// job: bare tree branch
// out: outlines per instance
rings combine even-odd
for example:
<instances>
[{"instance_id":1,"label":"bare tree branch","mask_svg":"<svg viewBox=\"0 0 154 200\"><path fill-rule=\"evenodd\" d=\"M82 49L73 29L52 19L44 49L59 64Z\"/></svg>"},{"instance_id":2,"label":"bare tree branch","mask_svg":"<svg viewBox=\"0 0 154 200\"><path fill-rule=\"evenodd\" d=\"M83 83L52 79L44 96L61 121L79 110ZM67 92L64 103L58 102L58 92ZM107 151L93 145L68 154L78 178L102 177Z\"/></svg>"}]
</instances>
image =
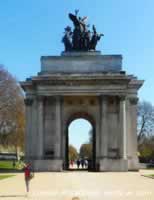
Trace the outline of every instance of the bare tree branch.
<instances>
[{"instance_id":1,"label":"bare tree branch","mask_svg":"<svg viewBox=\"0 0 154 200\"><path fill-rule=\"evenodd\" d=\"M19 85L16 79L2 66L0 66L0 144L5 145L11 145L16 147L19 146L23 146L24 134L25 119L24 116L24 98L22 90Z\"/></svg>"},{"instance_id":2,"label":"bare tree branch","mask_svg":"<svg viewBox=\"0 0 154 200\"><path fill-rule=\"evenodd\" d=\"M154 108L150 102L142 101L144 102L139 102L138 107L138 142L141 142L142 138L144 138L144 136L150 135L154 134Z\"/></svg>"}]
</instances>

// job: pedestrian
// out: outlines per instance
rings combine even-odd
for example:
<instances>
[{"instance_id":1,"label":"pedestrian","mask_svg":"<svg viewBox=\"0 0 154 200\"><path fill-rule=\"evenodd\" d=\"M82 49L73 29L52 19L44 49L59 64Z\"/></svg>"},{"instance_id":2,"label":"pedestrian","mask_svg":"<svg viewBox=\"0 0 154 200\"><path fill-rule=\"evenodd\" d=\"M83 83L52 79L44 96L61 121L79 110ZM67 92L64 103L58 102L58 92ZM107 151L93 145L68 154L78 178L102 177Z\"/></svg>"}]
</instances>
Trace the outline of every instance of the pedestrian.
<instances>
[{"instance_id":1,"label":"pedestrian","mask_svg":"<svg viewBox=\"0 0 154 200\"><path fill-rule=\"evenodd\" d=\"M32 172L32 168L30 163L29 163L25 165L24 169L24 173L25 179L26 188L27 194L29 192L29 188L30 180L34 177L34 173Z\"/></svg>"},{"instance_id":2,"label":"pedestrian","mask_svg":"<svg viewBox=\"0 0 154 200\"><path fill-rule=\"evenodd\" d=\"M92 160L90 159L88 159L88 170L92 170Z\"/></svg>"},{"instance_id":3,"label":"pedestrian","mask_svg":"<svg viewBox=\"0 0 154 200\"><path fill-rule=\"evenodd\" d=\"M70 161L70 165L73 169L73 164L74 164L73 160Z\"/></svg>"},{"instance_id":4,"label":"pedestrian","mask_svg":"<svg viewBox=\"0 0 154 200\"><path fill-rule=\"evenodd\" d=\"M85 160L83 158L81 161L82 170L84 168L85 164Z\"/></svg>"},{"instance_id":5,"label":"pedestrian","mask_svg":"<svg viewBox=\"0 0 154 200\"><path fill-rule=\"evenodd\" d=\"M77 160L77 167L79 170L80 164L80 160Z\"/></svg>"},{"instance_id":6,"label":"pedestrian","mask_svg":"<svg viewBox=\"0 0 154 200\"><path fill-rule=\"evenodd\" d=\"M86 158L85 163L85 168L88 168L88 160Z\"/></svg>"}]
</instances>

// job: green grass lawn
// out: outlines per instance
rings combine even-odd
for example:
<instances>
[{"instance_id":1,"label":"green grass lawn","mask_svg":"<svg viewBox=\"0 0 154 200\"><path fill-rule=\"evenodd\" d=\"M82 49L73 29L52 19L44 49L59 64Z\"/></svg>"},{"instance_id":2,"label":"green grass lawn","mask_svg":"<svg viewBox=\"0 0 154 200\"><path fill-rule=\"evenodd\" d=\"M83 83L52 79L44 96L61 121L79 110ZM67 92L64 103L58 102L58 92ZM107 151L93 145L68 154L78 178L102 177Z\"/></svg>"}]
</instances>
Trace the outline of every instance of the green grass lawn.
<instances>
[{"instance_id":1,"label":"green grass lawn","mask_svg":"<svg viewBox=\"0 0 154 200\"><path fill-rule=\"evenodd\" d=\"M146 170L154 170L154 168L146 168Z\"/></svg>"},{"instance_id":2,"label":"green grass lawn","mask_svg":"<svg viewBox=\"0 0 154 200\"><path fill-rule=\"evenodd\" d=\"M154 174L148 174L150 175L146 175L146 177L154 179Z\"/></svg>"},{"instance_id":3,"label":"green grass lawn","mask_svg":"<svg viewBox=\"0 0 154 200\"><path fill-rule=\"evenodd\" d=\"M154 179L154 174L149 174L145 175L141 175L145 177Z\"/></svg>"},{"instance_id":4,"label":"green grass lawn","mask_svg":"<svg viewBox=\"0 0 154 200\"><path fill-rule=\"evenodd\" d=\"M154 168L146 168L144 169L139 169L141 170L154 171Z\"/></svg>"},{"instance_id":5,"label":"green grass lawn","mask_svg":"<svg viewBox=\"0 0 154 200\"><path fill-rule=\"evenodd\" d=\"M8 178L15 176L16 175L0 175L0 180Z\"/></svg>"},{"instance_id":6,"label":"green grass lawn","mask_svg":"<svg viewBox=\"0 0 154 200\"><path fill-rule=\"evenodd\" d=\"M13 166L13 161L0 161L0 171L1 169L4 170L18 170L22 169L23 165L23 163L16 162L15 166Z\"/></svg>"}]
</instances>

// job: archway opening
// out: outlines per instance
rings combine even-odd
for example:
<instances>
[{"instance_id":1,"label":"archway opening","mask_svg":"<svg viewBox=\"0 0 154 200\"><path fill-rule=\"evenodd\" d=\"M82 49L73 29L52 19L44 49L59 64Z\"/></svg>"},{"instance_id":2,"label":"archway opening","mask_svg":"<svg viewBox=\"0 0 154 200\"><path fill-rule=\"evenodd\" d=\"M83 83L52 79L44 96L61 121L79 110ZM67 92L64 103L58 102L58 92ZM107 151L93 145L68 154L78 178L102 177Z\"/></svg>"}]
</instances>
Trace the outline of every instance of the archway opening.
<instances>
[{"instance_id":1,"label":"archway opening","mask_svg":"<svg viewBox=\"0 0 154 200\"><path fill-rule=\"evenodd\" d=\"M95 127L93 122L86 118L81 118L77 117L69 122L68 125L67 129L66 146L67 144L66 151L66 155L67 169L70 170L76 171L77 170L86 170L84 171L90 170L88 171L94 170L95 166Z\"/></svg>"}]
</instances>

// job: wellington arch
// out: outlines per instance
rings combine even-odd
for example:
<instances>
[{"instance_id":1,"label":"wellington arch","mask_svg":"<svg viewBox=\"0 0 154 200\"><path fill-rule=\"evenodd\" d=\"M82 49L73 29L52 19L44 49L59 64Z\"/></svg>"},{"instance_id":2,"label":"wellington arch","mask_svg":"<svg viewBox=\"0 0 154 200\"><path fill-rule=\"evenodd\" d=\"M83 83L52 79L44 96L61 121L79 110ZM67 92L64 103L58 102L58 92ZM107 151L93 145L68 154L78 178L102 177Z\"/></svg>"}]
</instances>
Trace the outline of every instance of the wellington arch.
<instances>
[{"instance_id":1,"label":"wellington arch","mask_svg":"<svg viewBox=\"0 0 154 200\"><path fill-rule=\"evenodd\" d=\"M37 76L32 77L21 83L26 95L25 99L26 109L26 133L25 154L27 161L31 162L36 171L62 171L67 169L67 143L68 127L71 121L77 118L82 118L86 119L92 124L94 131L93 160L93 171L119 171L138 170L139 166L137 154L137 111L138 91L144 82L133 75L128 75L122 68L122 55L102 55L101 52L95 50L73 51L69 50L64 52L59 56L41 56L41 69Z\"/></svg>"}]
</instances>

